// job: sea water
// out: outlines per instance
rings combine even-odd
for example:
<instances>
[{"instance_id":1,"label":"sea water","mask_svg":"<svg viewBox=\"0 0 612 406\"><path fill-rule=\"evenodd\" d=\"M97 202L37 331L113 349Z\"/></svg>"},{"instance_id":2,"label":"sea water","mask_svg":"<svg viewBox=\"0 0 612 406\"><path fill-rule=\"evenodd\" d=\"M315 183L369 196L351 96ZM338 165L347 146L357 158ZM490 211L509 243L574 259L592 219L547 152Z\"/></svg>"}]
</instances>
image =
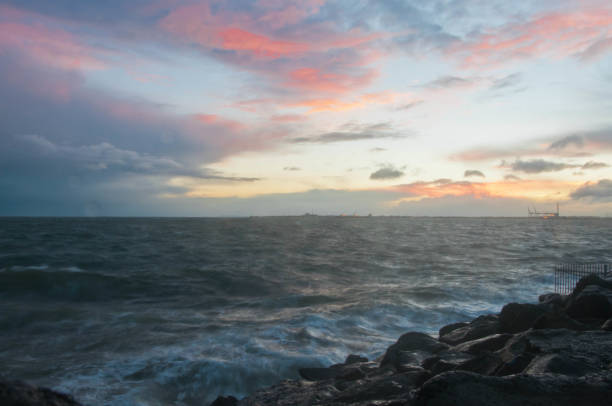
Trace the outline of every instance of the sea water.
<instances>
[{"instance_id":1,"label":"sea water","mask_svg":"<svg viewBox=\"0 0 612 406\"><path fill-rule=\"evenodd\" d=\"M297 378L300 366L323 366L342 361L350 352L376 359L402 333L413 330L435 334L442 325L500 310L507 301L536 302L539 294L553 290L553 264L568 262L612 262L612 219L582 218L534 219L516 218L302 217L281 217L212 219L206 218L0 218L0 374L9 379L20 379L73 394L77 400L90 405L205 405L221 394L240 397L285 378Z\"/></svg>"}]
</instances>

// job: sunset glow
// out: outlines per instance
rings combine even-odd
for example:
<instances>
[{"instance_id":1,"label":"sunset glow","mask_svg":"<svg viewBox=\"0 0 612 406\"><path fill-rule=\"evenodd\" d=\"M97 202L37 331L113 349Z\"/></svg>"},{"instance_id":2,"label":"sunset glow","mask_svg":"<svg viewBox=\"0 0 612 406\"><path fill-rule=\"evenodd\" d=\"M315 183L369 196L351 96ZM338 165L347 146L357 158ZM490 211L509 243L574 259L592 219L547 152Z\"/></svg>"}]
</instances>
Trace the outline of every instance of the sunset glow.
<instances>
[{"instance_id":1,"label":"sunset glow","mask_svg":"<svg viewBox=\"0 0 612 406\"><path fill-rule=\"evenodd\" d=\"M172 1L92 2L85 7L67 7L67 3L30 0L0 2L1 127L0 132L0 215L126 215L235 216L315 213L319 214L476 215L523 216L530 204L552 208L558 201L566 215L612 215L612 4L600 0L547 2L517 5L502 1L410 2L183 0Z\"/></svg>"}]
</instances>

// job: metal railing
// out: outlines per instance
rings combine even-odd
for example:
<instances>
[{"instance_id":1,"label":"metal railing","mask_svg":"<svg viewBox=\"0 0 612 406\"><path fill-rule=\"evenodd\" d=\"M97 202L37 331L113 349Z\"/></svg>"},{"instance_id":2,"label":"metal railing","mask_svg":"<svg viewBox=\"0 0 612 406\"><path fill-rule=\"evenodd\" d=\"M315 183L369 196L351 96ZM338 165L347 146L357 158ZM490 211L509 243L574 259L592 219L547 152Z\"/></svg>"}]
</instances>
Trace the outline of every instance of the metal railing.
<instances>
[{"instance_id":1,"label":"metal railing","mask_svg":"<svg viewBox=\"0 0 612 406\"><path fill-rule=\"evenodd\" d=\"M612 264L593 264L556 264L554 270L554 275L555 293L568 294L572 292L578 282L581 278L590 274L595 274L600 277L612 276Z\"/></svg>"}]
</instances>

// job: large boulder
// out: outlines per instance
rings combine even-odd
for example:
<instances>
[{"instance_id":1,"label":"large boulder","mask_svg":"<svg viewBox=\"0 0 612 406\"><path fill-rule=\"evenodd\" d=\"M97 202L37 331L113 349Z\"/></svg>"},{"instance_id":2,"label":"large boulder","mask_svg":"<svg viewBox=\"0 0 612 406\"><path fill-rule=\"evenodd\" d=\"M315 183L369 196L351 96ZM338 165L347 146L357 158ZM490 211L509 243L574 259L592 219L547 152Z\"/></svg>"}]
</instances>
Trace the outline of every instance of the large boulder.
<instances>
[{"instance_id":1,"label":"large boulder","mask_svg":"<svg viewBox=\"0 0 612 406\"><path fill-rule=\"evenodd\" d=\"M516 333L524 331L532 327L535 322L543 315L549 312L550 310L549 306L540 304L529 304L509 303L503 307L499 316L500 324L500 331L504 333Z\"/></svg>"},{"instance_id":2,"label":"large boulder","mask_svg":"<svg viewBox=\"0 0 612 406\"><path fill-rule=\"evenodd\" d=\"M571 296L565 308L566 313L573 318L580 319L609 319L612 315L612 290L606 288L595 284L587 285L581 287L577 294Z\"/></svg>"},{"instance_id":3,"label":"large boulder","mask_svg":"<svg viewBox=\"0 0 612 406\"><path fill-rule=\"evenodd\" d=\"M559 311L544 314L540 317L533 323L532 328L537 329L561 329L561 328L579 331L586 330L588 329L588 326L574 319L573 319L563 312Z\"/></svg>"},{"instance_id":4,"label":"large boulder","mask_svg":"<svg viewBox=\"0 0 612 406\"><path fill-rule=\"evenodd\" d=\"M560 374L564 372L565 365L573 365L585 372L597 372L604 373L608 370L608 366L612 360L612 336L609 332L601 330L579 332L565 329L549 329L537 330L533 329L516 335L507 342L505 346L496 352L504 363L494 374L501 376L523 372L539 373L550 372ZM544 357L550 354L558 355L559 359L548 359ZM564 364L562 366L559 360L563 360ZM542 367L545 361L548 366Z\"/></svg>"},{"instance_id":5,"label":"large boulder","mask_svg":"<svg viewBox=\"0 0 612 406\"><path fill-rule=\"evenodd\" d=\"M484 315L475 319L467 325L462 326L458 326L455 328L441 330L439 339L440 341L450 345L455 345L499 333L500 327L499 317L496 315Z\"/></svg>"},{"instance_id":6,"label":"large boulder","mask_svg":"<svg viewBox=\"0 0 612 406\"><path fill-rule=\"evenodd\" d=\"M414 403L417 406L485 406L491 405L502 406L568 406L582 405L599 406L609 405L612 398L612 386L608 378L599 376L579 378L572 378L561 375L545 375L541 376L515 375L504 377L486 376L469 372L454 371L444 373L430 379L416 392Z\"/></svg>"},{"instance_id":7,"label":"large boulder","mask_svg":"<svg viewBox=\"0 0 612 406\"><path fill-rule=\"evenodd\" d=\"M56 392L46 388L41 388L19 381L0 381L0 405L5 406L81 406L71 396Z\"/></svg>"},{"instance_id":8,"label":"large boulder","mask_svg":"<svg viewBox=\"0 0 612 406\"><path fill-rule=\"evenodd\" d=\"M434 354L440 352L449 348L449 346L437 340L426 334L417 332L408 332L403 335L392 345L386 351L380 364L383 367L390 366L396 369L401 369L403 365L420 365L422 361Z\"/></svg>"}]
</instances>

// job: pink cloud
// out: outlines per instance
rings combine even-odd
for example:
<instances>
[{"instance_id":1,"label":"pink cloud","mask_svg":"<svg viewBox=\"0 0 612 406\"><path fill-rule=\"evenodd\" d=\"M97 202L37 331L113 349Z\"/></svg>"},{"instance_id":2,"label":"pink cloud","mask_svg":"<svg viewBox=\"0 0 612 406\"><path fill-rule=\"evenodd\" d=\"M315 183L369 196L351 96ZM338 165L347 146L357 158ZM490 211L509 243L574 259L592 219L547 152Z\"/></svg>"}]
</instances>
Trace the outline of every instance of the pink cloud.
<instances>
[{"instance_id":1,"label":"pink cloud","mask_svg":"<svg viewBox=\"0 0 612 406\"><path fill-rule=\"evenodd\" d=\"M225 7L226 3L220 3L213 7L207 2L176 7L159 22L159 26L175 40L186 44L195 45L202 51L231 64L259 75L284 94L283 99L304 98L304 91L312 98L351 93L370 84L379 73L369 65L384 54L370 45L382 35L378 33L368 33L358 29L343 31L336 25L326 21L304 22L311 16L317 13L325 2L321 0L300 1L259 0L248 13ZM287 88L301 94L286 95ZM242 109L256 110L257 109L243 104Z\"/></svg>"},{"instance_id":2,"label":"pink cloud","mask_svg":"<svg viewBox=\"0 0 612 406\"><path fill-rule=\"evenodd\" d=\"M34 25L28 25L17 22L0 22L0 52L15 51L26 55L31 59L40 64L69 70L82 69L101 69L106 65L99 59L94 56L95 50L81 43L71 34L62 30L49 28L38 24Z\"/></svg>"},{"instance_id":3,"label":"pink cloud","mask_svg":"<svg viewBox=\"0 0 612 406\"><path fill-rule=\"evenodd\" d=\"M479 35L465 42L455 44L447 51L450 55L458 57L464 67L484 67L501 64L517 59L550 56L560 58L585 52L612 33L612 11L608 9L594 9L564 13L553 13L541 15L527 22L508 24ZM603 47L597 54L609 49L608 45Z\"/></svg>"},{"instance_id":4,"label":"pink cloud","mask_svg":"<svg viewBox=\"0 0 612 406\"><path fill-rule=\"evenodd\" d=\"M319 91L333 93L342 93L347 92L354 88L366 86L372 82L373 78L377 76L377 72L370 70L360 75L350 75L327 72L317 68L301 68L293 70L289 74L289 79L287 84L293 87L302 88L309 90Z\"/></svg>"}]
</instances>

